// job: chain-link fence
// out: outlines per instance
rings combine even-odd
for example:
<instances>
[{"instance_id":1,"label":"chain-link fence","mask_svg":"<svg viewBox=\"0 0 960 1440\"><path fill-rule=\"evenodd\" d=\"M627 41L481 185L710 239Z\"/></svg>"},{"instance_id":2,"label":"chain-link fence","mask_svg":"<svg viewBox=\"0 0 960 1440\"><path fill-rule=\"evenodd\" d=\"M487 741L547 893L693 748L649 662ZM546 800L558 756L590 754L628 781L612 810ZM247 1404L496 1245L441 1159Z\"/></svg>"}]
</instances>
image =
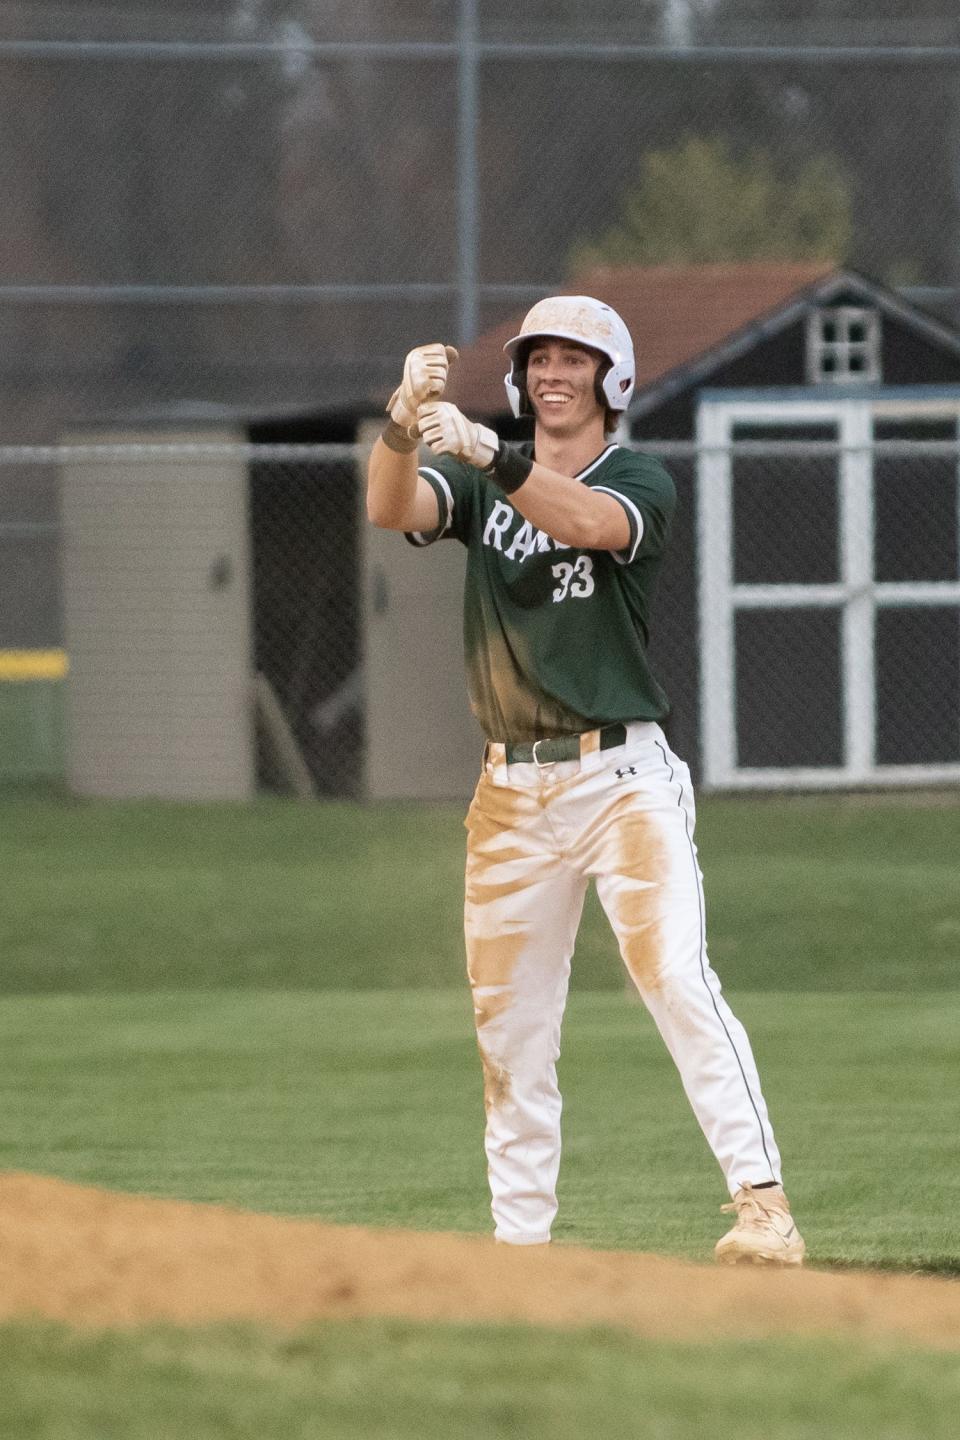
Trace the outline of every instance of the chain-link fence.
<instances>
[{"instance_id":1,"label":"chain-link fence","mask_svg":"<svg viewBox=\"0 0 960 1440\"><path fill-rule=\"evenodd\" d=\"M3 773L63 775L83 793L248 794L259 788L319 796L362 797L370 793L367 757L377 732L386 733L395 793L419 794L418 767L433 735L465 709L458 595L437 596L435 553L416 551L391 534L371 566L361 498L364 452L353 446L256 446L225 444L102 445L33 453L31 466L8 449L3 471L61 493L55 528L17 541L23 550L42 545L56 566L57 586L35 651L4 636L0 645L0 736ZM654 617L652 661L672 700L670 739L706 787L784 787L960 783L960 448L956 440L884 441L855 449L827 441L741 441L723 450L669 443L659 448L678 486L679 511ZM31 616L26 568L3 571L0 611L8 625ZM400 624L389 630L397 595L407 600ZM471 748L462 773L472 775L478 757ZM421 694L424 674L436 676L436 689Z\"/></svg>"},{"instance_id":2,"label":"chain-link fence","mask_svg":"<svg viewBox=\"0 0 960 1440\"><path fill-rule=\"evenodd\" d=\"M0 179L7 202L0 241L0 727L3 774L62 770L80 714L123 717L122 686L141 692L127 730L189 737L187 702L160 723L165 695L185 694L183 666L220 678L220 707L204 723L235 729L231 784L364 794L371 744L370 642L387 582L371 597L356 506L354 443L363 418L380 411L410 342L439 337L463 344L590 265L822 257L852 266L955 326L960 317L960 22L936 0L851 0L840 15L833 0L598 0L598 4L380 0L217 0L188 12L149 3L92 7L38 2L0 8ZM858 783L917 764L950 775L956 748L956 468L951 428L943 452L872 449L868 467L808 449L802 453L739 453L719 478L704 452L672 446L681 506L653 646L674 705L674 741L711 784L789 773ZM112 686L86 689L88 641L125 614L134 654L138 571L121 549L142 525L135 548L165 627ZM213 438L234 447L214 460L141 449L141 460L84 461L65 445ZM723 495L730 543L715 555L696 526L707 495ZM202 544L181 529L194 495L210 495ZM74 533L102 583L87 612ZM166 535L166 571L150 547L154 534ZM230 681L239 666L254 693Z\"/></svg>"},{"instance_id":3,"label":"chain-link fence","mask_svg":"<svg viewBox=\"0 0 960 1440\"><path fill-rule=\"evenodd\" d=\"M0 34L0 183L7 201L0 241L0 413L5 441L54 442L79 425L205 416L353 415L381 401L412 338L437 335L462 344L531 298L568 282L584 259L644 262L823 256L850 264L955 319L960 311L960 23L934 4L849 7L715 0L508 7L492 0L426 5L235 2L173 17L162 7L5 6Z\"/></svg>"}]
</instances>

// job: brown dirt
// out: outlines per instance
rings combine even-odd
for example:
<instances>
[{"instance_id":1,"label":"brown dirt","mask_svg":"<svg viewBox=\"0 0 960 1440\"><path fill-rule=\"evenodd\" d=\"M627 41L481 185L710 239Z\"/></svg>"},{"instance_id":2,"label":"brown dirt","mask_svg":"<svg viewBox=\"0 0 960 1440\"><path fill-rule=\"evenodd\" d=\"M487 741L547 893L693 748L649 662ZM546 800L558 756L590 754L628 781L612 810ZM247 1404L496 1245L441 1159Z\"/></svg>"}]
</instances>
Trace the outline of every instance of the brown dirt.
<instances>
[{"instance_id":1,"label":"brown dirt","mask_svg":"<svg viewBox=\"0 0 960 1440\"><path fill-rule=\"evenodd\" d=\"M184 1324L246 1318L289 1327L316 1319L371 1315L454 1321L518 1321L555 1325L614 1325L651 1337L691 1339L833 1332L960 1350L960 1282L937 1278L884 1274L726 1270L629 1252L603 1252L565 1246L526 1250L496 1246L489 1238L343 1227L208 1206L107 1192L33 1175L10 1173L0 1176L0 1319L35 1315L89 1327L127 1326L162 1320Z\"/></svg>"}]
</instances>

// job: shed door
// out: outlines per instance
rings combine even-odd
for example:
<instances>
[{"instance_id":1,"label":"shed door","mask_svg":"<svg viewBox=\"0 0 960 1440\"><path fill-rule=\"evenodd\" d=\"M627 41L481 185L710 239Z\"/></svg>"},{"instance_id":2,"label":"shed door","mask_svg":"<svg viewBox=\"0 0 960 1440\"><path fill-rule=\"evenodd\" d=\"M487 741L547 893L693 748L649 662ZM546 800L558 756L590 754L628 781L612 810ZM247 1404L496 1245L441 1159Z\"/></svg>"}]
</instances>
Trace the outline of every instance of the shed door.
<instances>
[{"instance_id":1,"label":"shed door","mask_svg":"<svg viewBox=\"0 0 960 1440\"><path fill-rule=\"evenodd\" d=\"M253 791L247 482L245 461L233 457L191 456L174 448L178 443L236 441L233 435L124 434L85 436L85 447L71 451L62 471L65 637L68 656L67 757L69 783L78 793L110 797L245 798Z\"/></svg>"},{"instance_id":2,"label":"shed door","mask_svg":"<svg viewBox=\"0 0 960 1440\"><path fill-rule=\"evenodd\" d=\"M819 787L864 784L910 784L960 778L960 727L956 719L960 649L960 491L956 437L905 455L889 454L880 415L890 416L890 402L867 398L828 400L703 400L699 414L698 542L704 784L716 787ZM934 565L924 527L935 503L941 512L940 541ZM904 722L905 697L924 696L908 724Z\"/></svg>"}]
</instances>

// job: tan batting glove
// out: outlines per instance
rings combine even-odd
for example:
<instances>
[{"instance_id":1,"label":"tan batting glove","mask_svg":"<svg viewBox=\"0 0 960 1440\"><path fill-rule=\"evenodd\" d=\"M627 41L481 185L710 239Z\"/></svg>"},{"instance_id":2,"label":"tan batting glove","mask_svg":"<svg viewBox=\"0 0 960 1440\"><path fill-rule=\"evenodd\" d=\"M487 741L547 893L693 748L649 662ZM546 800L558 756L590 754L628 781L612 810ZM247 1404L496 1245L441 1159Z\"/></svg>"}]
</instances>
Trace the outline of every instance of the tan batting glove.
<instances>
[{"instance_id":1,"label":"tan batting glove","mask_svg":"<svg viewBox=\"0 0 960 1440\"><path fill-rule=\"evenodd\" d=\"M402 384L395 390L386 407L393 421L408 434L416 434L417 414L418 406L428 400L437 399L443 394L450 363L459 357L455 347L437 343L416 347L406 355Z\"/></svg>"},{"instance_id":2,"label":"tan batting glove","mask_svg":"<svg viewBox=\"0 0 960 1440\"><path fill-rule=\"evenodd\" d=\"M435 455L447 454L481 469L487 468L499 452L499 439L493 430L469 419L453 403L440 401L422 404L417 411L417 424L422 438Z\"/></svg>"}]
</instances>

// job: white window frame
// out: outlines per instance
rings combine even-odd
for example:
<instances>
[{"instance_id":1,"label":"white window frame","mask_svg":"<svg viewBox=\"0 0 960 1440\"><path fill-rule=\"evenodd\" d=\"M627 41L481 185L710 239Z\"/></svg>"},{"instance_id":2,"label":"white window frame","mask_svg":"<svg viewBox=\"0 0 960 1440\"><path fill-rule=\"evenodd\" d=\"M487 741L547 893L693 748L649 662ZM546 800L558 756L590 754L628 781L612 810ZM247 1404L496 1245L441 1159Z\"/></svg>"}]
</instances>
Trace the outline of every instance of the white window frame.
<instances>
[{"instance_id":1,"label":"white window frame","mask_svg":"<svg viewBox=\"0 0 960 1440\"><path fill-rule=\"evenodd\" d=\"M807 318L807 379L810 384L840 384L877 383L881 378L881 320L878 311L865 307L838 306L812 309ZM850 327L855 324L864 325L864 339L855 341L850 339ZM834 340L825 339L824 326L828 323L834 324L839 332ZM850 370L850 357L855 354L864 360L863 369ZM823 370L823 358L829 354L837 363L833 370Z\"/></svg>"},{"instance_id":2,"label":"white window frame","mask_svg":"<svg viewBox=\"0 0 960 1440\"><path fill-rule=\"evenodd\" d=\"M777 399L700 399L697 424L697 527L701 685L701 748L704 788L737 789L817 789L920 785L960 781L960 763L938 764L878 765L875 755L875 635L877 610L883 606L960 606L960 581L878 582L873 577L873 419L937 414L960 421L960 393L936 404L879 398ZM835 583L736 584L734 580L732 438L735 424L836 424L838 433L840 574ZM735 625L739 610L808 608L814 606L837 609L841 617L841 696L844 762L838 767L749 767L740 765L737 747Z\"/></svg>"}]
</instances>

